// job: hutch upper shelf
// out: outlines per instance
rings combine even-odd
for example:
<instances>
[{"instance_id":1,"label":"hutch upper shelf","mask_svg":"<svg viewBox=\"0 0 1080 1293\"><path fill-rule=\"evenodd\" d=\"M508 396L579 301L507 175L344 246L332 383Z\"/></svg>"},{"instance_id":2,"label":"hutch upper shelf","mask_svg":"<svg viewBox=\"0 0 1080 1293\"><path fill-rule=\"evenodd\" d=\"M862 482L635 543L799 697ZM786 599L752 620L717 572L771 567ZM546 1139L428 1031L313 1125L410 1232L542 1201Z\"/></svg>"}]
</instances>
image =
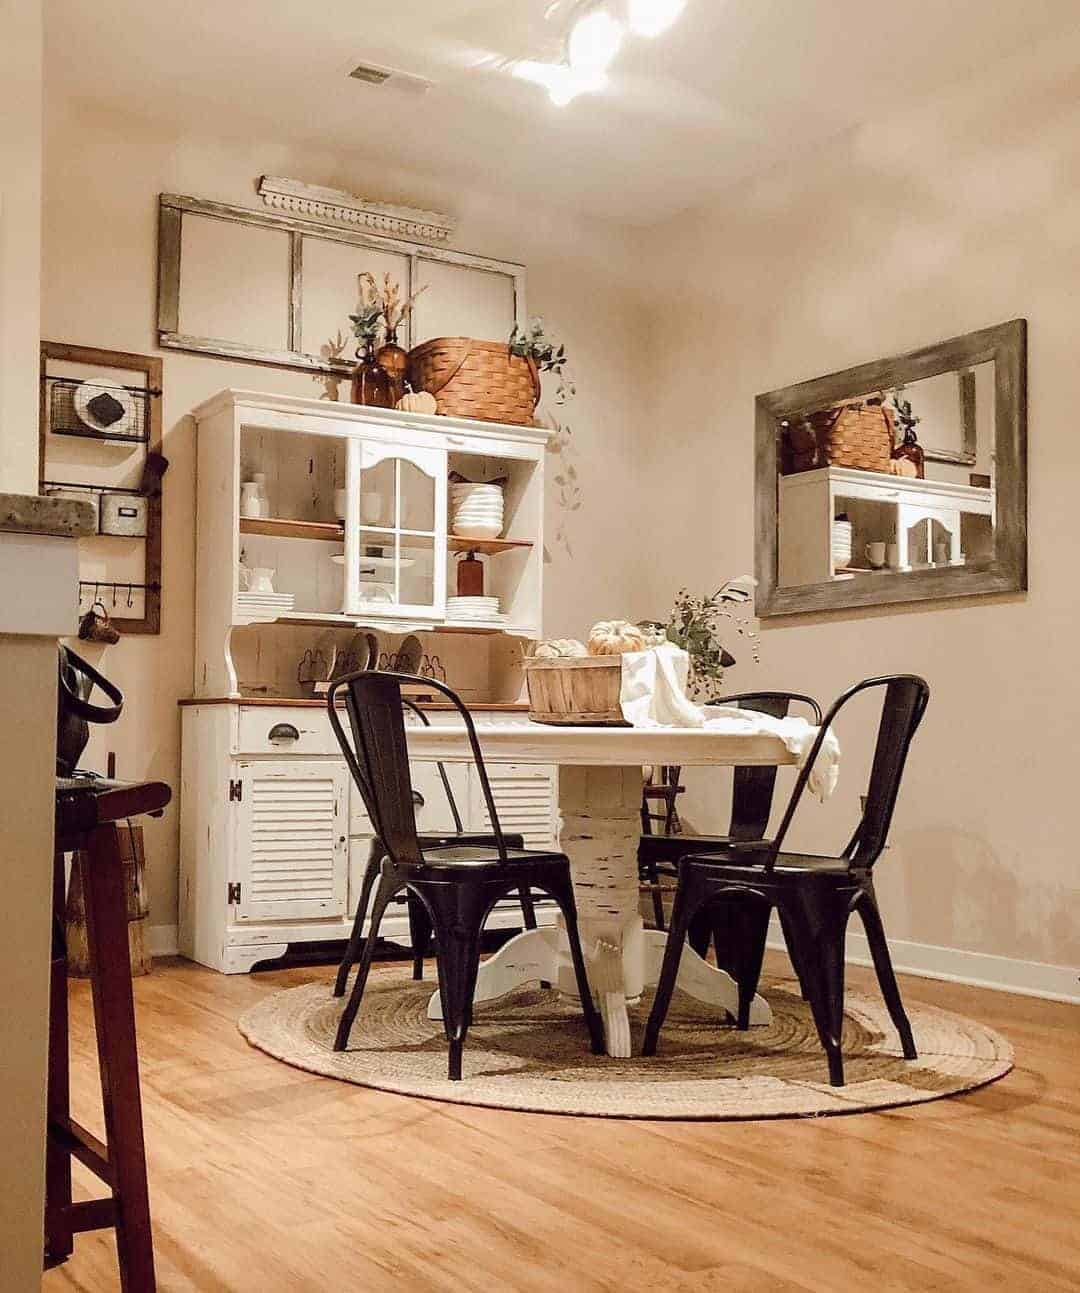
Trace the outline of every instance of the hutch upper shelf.
<instances>
[{"instance_id":1,"label":"hutch upper shelf","mask_svg":"<svg viewBox=\"0 0 1080 1293\"><path fill-rule=\"evenodd\" d=\"M197 695L237 695L228 641L235 626L270 622L299 623L409 630L498 631L536 638L541 633L544 457L550 433L546 430L228 389L194 410L198 431ZM504 481L504 527L498 537L479 539L450 534L447 479L451 471L470 481ZM454 587L456 560L467 552L485 559L485 593L499 599L499 615L490 621L455 619L446 592ZM261 481L258 515L250 514L242 484ZM251 595L245 595L246 572L258 572Z\"/></svg>"}]
</instances>

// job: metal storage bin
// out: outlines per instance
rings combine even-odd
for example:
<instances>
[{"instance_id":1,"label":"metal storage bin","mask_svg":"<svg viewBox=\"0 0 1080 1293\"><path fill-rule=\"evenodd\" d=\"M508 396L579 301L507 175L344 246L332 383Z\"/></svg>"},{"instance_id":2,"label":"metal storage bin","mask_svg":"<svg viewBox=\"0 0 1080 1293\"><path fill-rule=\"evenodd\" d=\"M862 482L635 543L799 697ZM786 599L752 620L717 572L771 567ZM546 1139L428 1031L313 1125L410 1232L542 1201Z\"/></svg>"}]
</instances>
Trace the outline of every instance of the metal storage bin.
<instances>
[{"instance_id":1,"label":"metal storage bin","mask_svg":"<svg viewBox=\"0 0 1080 1293\"><path fill-rule=\"evenodd\" d=\"M132 493L104 492L101 497L100 510L100 533L106 535L115 535L129 537L145 537L147 532L148 499L144 496Z\"/></svg>"}]
</instances>

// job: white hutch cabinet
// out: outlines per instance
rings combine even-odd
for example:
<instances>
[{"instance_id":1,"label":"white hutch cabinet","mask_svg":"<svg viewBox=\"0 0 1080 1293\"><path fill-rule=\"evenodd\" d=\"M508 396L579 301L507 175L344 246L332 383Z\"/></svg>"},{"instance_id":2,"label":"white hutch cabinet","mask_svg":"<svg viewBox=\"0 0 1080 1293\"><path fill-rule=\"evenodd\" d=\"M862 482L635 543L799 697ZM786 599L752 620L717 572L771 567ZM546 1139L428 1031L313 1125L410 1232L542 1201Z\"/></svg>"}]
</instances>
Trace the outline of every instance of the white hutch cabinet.
<instances>
[{"instance_id":1,"label":"white hutch cabinet","mask_svg":"<svg viewBox=\"0 0 1080 1293\"><path fill-rule=\"evenodd\" d=\"M962 566L967 559L990 556L994 521L994 490L943 480L903 478L859 469L830 467L780 477L779 486L778 581L781 587L794 587L879 573L869 569L864 550L868 542L896 543L898 571L934 566L936 546L945 544L947 565ZM854 525L853 565L840 569L833 558L833 521L843 513Z\"/></svg>"},{"instance_id":2,"label":"white hutch cabinet","mask_svg":"<svg viewBox=\"0 0 1080 1293\"><path fill-rule=\"evenodd\" d=\"M182 954L222 972L241 972L298 944L347 938L373 831L337 746L323 703L288 688L304 636L336 631L343 647L360 628L386 633L471 634L484 638L539 637L541 629L544 456L548 431L229 390L195 409L198 437L196 642L194 696L182 704L180 947ZM556 770L494 765L489 770L503 826L538 847L558 838ZM459 539L448 533L447 480L450 470L470 479L505 478L505 534L496 540ZM499 596L504 622L457 624L446 613L456 554L468 551L486 557L486 592ZM412 767L420 830L453 829L452 820L435 764L417 762ZM273 569L275 592L293 594L288 610L253 609L239 594L240 563ZM467 829L482 829L487 820L476 776L466 764L446 767ZM241 483L264 475L268 515L242 516ZM476 704L473 715L480 726L519 719L512 704ZM253 658L279 685L254 690L244 673L244 658ZM384 921L384 937L408 937L404 905ZM508 902L488 923L516 927L521 909ZM433 707L432 723L456 721L456 716ZM335 495L343 489L345 518L335 518Z\"/></svg>"}]
</instances>

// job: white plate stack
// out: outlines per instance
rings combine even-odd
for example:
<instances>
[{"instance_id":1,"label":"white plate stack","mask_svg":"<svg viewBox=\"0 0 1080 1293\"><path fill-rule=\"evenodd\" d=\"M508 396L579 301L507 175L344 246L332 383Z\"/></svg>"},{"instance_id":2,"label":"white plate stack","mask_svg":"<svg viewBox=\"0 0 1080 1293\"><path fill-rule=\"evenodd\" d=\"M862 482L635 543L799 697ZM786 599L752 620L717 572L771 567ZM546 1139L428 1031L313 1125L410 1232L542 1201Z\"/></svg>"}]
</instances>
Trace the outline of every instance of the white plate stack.
<instances>
[{"instance_id":1,"label":"white plate stack","mask_svg":"<svg viewBox=\"0 0 1080 1293\"><path fill-rule=\"evenodd\" d=\"M450 484L450 524L452 533L459 537L478 539L495 539L501 536L504 524L504 499L502 486L495 484L456 482Z\"/></svg>"},{"instance_id":2,"label":"white plate stack","mask_svg":"<svg viewBox=\"0 0 1080 1293\"><path fill-rule=\"evenodd\" d=\"M498 597L474 596L456 596L447 598L447 621L459 623L471 623L478 622L499 624L508 618L500 612L500 603Z\"/></svg>"},{"instance_id":3,"label":"white plate stack","mask_svg":"<svg viewBox=\"0 0 1080 1293\"><path fill-rule=\"evenodd\" d=\"M834 520L832 530L832 552L833 566L838 569L848 567L851 563L853 551L853 524L847 520Z\"/></svg>"},{"instance_id":4,"label":"white plate stack","mask_svg":"<svg viewBox=\"0 0 1080 1293\"><path fill-rule=\"evenodd\" d=\"M238 609L248 614L262 618L270 618L293 611L295 597L293 593L262 592L239 591L236 596Z\"/></svg>"}]
</instances>

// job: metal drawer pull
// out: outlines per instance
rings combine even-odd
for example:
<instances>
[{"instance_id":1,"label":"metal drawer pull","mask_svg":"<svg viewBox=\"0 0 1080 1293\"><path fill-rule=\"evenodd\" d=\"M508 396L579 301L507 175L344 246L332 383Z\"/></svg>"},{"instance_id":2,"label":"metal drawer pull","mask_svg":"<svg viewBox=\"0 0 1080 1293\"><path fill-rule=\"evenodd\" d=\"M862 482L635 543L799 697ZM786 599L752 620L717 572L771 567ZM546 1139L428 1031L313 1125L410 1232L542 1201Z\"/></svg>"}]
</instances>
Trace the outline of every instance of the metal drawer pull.
<instances>
[{"instance_id":1,"label":"metal drawer pull","mask_svg":"<svg viewBox=\"0 0 1080 1293\"><path fill-rule=\"evenodd\" d=\"M413 790L412 795L414 806L421 808L425 806L425 800L422 794L418 790Z\"/></svg>"},{"instance_id":2,"label":"metal drawer pull","mask_svg":"<svg viewBox=\"0 0 1080 1293\"><path fill-rule=\"evenodd\" d=\"M300 739L300 733L296 726L290 723L278 723L271 728L268 735L269 741L282 741L284 740L295 741Z\"/></svg>"}]
</instances>

